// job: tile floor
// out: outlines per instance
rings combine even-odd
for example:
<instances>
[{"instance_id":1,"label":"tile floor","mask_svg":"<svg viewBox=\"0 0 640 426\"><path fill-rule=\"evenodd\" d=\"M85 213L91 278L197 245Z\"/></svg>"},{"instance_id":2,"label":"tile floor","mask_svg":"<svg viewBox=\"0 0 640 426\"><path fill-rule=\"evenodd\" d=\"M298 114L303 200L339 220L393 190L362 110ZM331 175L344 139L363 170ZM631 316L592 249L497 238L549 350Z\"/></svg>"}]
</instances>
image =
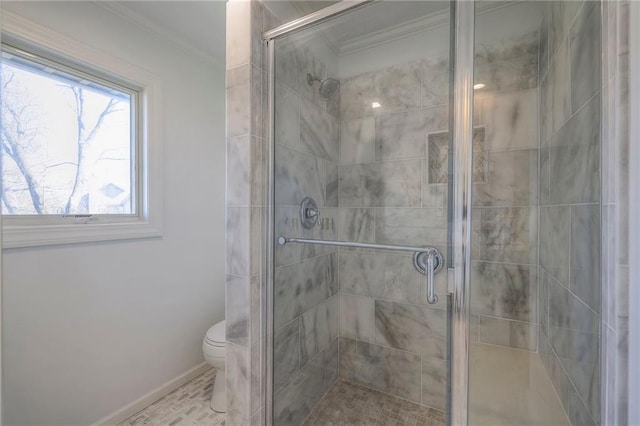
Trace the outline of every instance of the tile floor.
<instances>
[{"instance_id":1,"label":"tile floor","mask_svg":"<svg viewBox=\"0 0 640 426\"><path fill-rule=\"evenodd\" d=\"M381 426L404 425L445 425L446 421L444 412L416 404L409 401L340 379L339 379L321 400L304 422L304 426L354 425Z\"/></svg>"},{"instance_id":2,"label":"tile floor","mask_svg":"<svg viewBox=\"0 0 640 426\"><path fill-rule=\"evenodd\" d=\"M304 422L304 426L338 426L365 425L369 426L416 425L445 425L445 416L443 412L420 405L340 379L327 393ZM170 394L149 406L120 424L119 426L149 425L158 426L201 426L220 426L225 424L225 415L211 410L209 405L216 369L210 369Z\"/></svg>"},{"instance_id":3,"label":"tile floor","mask_svg":"<svg viewBox=\"0 0 640 426\"><path fill-rule=\"evenodd\" d=\"M549 425L569 425L568 421L551 383L537 355L532 352L508 349L487 345L473 344L470 367L471 402L471 425L517 425L526 424ZM304 422L304 426L347 426L356 425L379 426L406 425L443 425L447 422L444 412L410 402L363 386L339 379L321 400ZM119 426L147 425L162 426L219 426L225 424L225 415L211 410L209 404L216 373L215 369L211 369L123 422Z\"/></svg>"},{"instance_id":4,"label":"tile floor","mask_svg":"<svg viewBox=\"0 0 640 426\"><path fill-rule=\"evenodd\" d=\"M225 425L225 414L215 412L209 407L213 385L216 375L216 370L211 368L173 392L144 409L120 424L119 426L147 425L160 426L197 426L201 425L212 426Z\"/></svg>"}]
</instances>

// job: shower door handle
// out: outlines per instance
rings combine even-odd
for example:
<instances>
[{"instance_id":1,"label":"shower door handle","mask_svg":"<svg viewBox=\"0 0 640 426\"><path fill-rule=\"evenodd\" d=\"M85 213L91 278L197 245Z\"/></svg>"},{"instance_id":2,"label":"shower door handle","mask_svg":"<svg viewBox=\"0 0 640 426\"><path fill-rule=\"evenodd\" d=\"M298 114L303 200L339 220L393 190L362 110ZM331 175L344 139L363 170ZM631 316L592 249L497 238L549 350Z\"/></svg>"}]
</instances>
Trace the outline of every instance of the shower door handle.
<instances>
[{"instance_id":1,"label":"shower door handle","mask_svg":"<svg viewBox=\"0 0 640 426\"><path fill-rule=\"evenodd\" d=\"M379 244L355 242L296 238L280 236L277 241L279 245L283 245L291 243L314 244L341 247L363 248L402 251L414 251L413 262L414 266L418 272L424 274L426 278L423 295L427 303L434 304L438 302L438 297L435 291L434 275L444 266L444 260L439 250L434 247L421 247Z\"/></svg>"},{"instance_id":2,"label":"shower door handle","mask_svg":"<svg viewBox=\"0 0 640 426\"><path fill-rule=\"evenodd\" d=\"M438 302L438 297L435 291L434 274L435 276L435 259L436 255L433 251L429 251L427 255L426 268L425 274L426 278L425 295L426 302L430 304L434 304Z\"/></svg>"}]
</instances>

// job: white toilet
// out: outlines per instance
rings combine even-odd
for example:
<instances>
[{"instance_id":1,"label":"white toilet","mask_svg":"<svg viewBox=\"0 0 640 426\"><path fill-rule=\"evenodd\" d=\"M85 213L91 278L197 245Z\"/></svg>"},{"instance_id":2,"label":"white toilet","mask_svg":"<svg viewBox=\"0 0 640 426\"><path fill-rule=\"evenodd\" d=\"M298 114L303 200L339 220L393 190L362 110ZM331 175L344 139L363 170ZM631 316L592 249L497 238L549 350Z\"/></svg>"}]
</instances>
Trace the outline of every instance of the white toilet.
<instances>
[{"instance_id":1,"label":"white toilet","mask_svg":"<svg viewBox=\"0 0 640 426\"><path fill-rule=\"evenodd\" d=\"M213 390L210 406L215 412L226 412L226 384L225 365L226 349L225 326L225 319L209 328L203 340L203 353L206 361L217 370Z\"/></svg>"}]
</instances>

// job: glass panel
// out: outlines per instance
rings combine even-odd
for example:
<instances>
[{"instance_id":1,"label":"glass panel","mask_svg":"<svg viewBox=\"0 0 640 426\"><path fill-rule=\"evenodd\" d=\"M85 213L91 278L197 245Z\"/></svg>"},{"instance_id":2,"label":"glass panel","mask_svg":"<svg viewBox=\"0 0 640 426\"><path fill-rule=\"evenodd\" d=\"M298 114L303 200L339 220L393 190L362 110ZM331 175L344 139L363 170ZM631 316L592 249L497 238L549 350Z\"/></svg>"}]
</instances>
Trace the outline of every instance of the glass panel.
<instances>
[{"instance_id":1,"label":"glass panel","mask_svg":"<svg viewBox=\"0 0 640 426\"><path fill-rule=\"evenodd\" d=\"M472 340L470 358L470 424L586 424L599 423L599 312L600 306L599 229L600 81L599 2L530 2L501 6L477 6L475 45L475 108L472 279L471 288Z\"/></svg>"},{"instance_id":2,"label":"glass panel","mask_svg":"<svg viewBox=\"0 0 640 426\"><path fill-rule=\"evenodd\" d=\"M135 214L135 203L132 199L132 93L93 80L85 74L76 73L64 66L30 55L26 56L13 49L3 47L1 78L3 82L1 107L2 111L2 214L14 215L117 214Z\"/></svg>"},{"instance_id":3,"label":"glass panel","mask_svg":"<svg viewBox=\"0 0 640 426\"><path fill-rule=\"evenodd\" d=\"M392 1L372 3L305 30L280 37L276 40L275 157L275 236L438 248L446 260L449 98L449 2ZM434 276L438 303L428 304L424 297L426 277L414 268L412 252L290 243L276 246L274 290L274 424L326 423L359 423L389 425L401 418L408 422L444 424L446 403L447 317L446 267ZM302 223L315 217L312 209L301 219L300 204L307 196L315 200L320 213L316 226L308 230Z\"/></svg>"}]
</instances>

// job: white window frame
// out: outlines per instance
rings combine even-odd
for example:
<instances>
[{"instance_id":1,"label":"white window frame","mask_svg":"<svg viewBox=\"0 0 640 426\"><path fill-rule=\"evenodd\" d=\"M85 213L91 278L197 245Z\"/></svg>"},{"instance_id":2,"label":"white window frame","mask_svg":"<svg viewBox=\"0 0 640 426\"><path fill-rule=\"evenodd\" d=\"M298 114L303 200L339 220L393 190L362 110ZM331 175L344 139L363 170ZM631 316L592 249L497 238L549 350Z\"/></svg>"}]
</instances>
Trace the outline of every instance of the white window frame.
<instances>
[{"instance_id":1,"label":"white window frame","mask_svg":"<svg viewBox=\"0 0 640 426\"><path fill-rule=\"evenodd\" d=\"M135 201L136 211L135 215L93 215L89 217L64 217L57 215L32 215L4 216L2 223L2 248L11 248L145 238L162 237L162 149L163 143L161 131L161 81L159 77L128 62L36 24L17 15L3 11L2 18L2 39L26 51L31 51L46 58L60 59L63 65L72 64L81 71L94 72L99 76L113 76L115 82L121 81L138 91L138 139L135 153L136 169Z\"/></svg>"}]
</instances>

